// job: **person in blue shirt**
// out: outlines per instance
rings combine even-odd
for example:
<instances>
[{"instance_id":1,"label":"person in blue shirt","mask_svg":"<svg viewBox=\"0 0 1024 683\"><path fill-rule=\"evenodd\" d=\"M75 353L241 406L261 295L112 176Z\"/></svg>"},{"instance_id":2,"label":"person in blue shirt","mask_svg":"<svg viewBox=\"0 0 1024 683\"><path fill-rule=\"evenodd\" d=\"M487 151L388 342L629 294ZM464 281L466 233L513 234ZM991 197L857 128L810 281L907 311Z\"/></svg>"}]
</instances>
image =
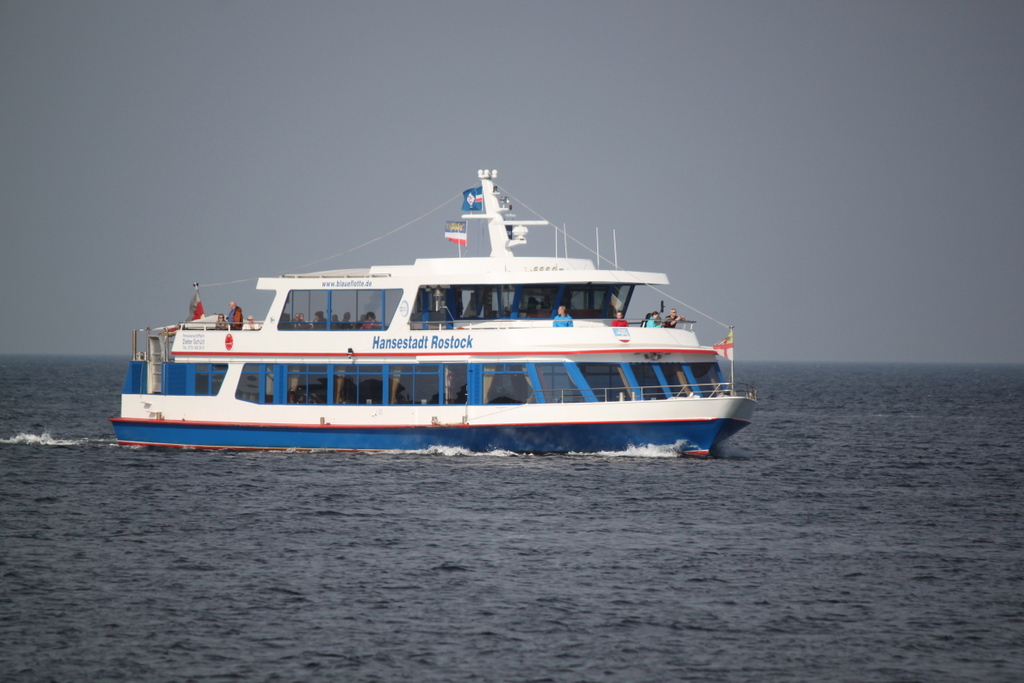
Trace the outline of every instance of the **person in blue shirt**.
<instances>
[{"instance_id":1,"label":"person in blue shirt","mask_svg":"<svg viewBox=\"0 0 1024 683\"><path fill-rule=\"evenodd\" d=\"M662 323L660 319L660 315L656 310L646 317L642 326L645 327L662 327Z\"/></svg>"},{"instance_id":2,"label":"person in blue shirt","mask_svg":"<svg viewBox=\"0 0 1024 683\"><path fill-rule=\"evenodd\" d=\"M567 314L565 306L558 306L558 313L553 320L553 327L573 327L572 317Z\"/></svg>"}]
</instances>

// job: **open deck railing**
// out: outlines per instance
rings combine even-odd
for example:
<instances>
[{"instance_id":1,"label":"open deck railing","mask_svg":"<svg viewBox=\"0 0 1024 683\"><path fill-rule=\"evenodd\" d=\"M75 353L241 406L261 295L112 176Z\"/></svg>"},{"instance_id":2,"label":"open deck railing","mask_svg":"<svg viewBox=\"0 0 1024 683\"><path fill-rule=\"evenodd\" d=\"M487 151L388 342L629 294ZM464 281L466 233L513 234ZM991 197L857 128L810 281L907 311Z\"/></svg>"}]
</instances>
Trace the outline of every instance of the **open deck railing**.
<instances>
[{"instance_id":1,"label":"open deck railing","mask_svg":"<svg viewBox=\"0 0 1024 683\"><path fill-rule=\"evenodd\" d=\"M409 321L409 328L413 330L472 329L518 329L551 328L554 320L550 318L526 318L510 319L461 319L450 321ZM595 319L581 318L573 320L573 327L612 327L612 319ZM692 330L696 321L679 321L674 329ZM630 328L642 327L643 320L628 321Z\"/></svg>"},{"instance_id":2,"label":"open deck railing","mask_svg":"<svg viewBox=\"0 0 1024 683\"><path fill-rule=\"evenodd\" d=\"M552 328L553 320L549 318L522 318L518 319L463 319L451 321L409 321L407 329L414 330L477 329L531 329ZM144 331L148 334L156 334L171 335L178 330L193 331L214 331L251 332L257 331L263 327L265 321L256 321L252 323L227 323L215 321L188 321L169 328L145 329L135 330L136 334ZM295 327L289 329L308 331L371 331L363 329L356 323L321 323L319 327L314 323L306 323L303 328ZM573 327L611 327L612 319L584 319L573 319ZM674 329L692 330L696 321L680 321ZM628 321L633 328L642 327L642 321ZM372 331L380 332L381 328L374 328ZM249 326L256 326L255 330ZM394 329L393 325L387 329Z\"/></svg>"},{"instance_id":3,"label":"open deck railing","mask_svg":"<svg viewBox=\"0 0 1024 683\"><path fill-rule=\"evenodd\" d=\"M665 400L671 398L700 398L743 397L757 401L757 392L755 387L744 383L723 383L691 385L660 385L625 387L581 389L534 390L526 401L502 399L488 401L487 404L502 403L558 403L611 402L654 400Z\"/></svg>"},{"instance_id":4,"label":"open deck railing","mask_svg":"<svg viewBox=\"0 0 1024 683\"><path fill-rule=\"evenodd\" d=\"M252 332L259 331L263 325L263 321L256 321L252 323L229 323L214 321L189 321L178 324L177 329L192 331L214 331L218 330L222 331L241 332ZM257 329L251 329L248 325L253 325Z\"/></svg>"}]
</instances>

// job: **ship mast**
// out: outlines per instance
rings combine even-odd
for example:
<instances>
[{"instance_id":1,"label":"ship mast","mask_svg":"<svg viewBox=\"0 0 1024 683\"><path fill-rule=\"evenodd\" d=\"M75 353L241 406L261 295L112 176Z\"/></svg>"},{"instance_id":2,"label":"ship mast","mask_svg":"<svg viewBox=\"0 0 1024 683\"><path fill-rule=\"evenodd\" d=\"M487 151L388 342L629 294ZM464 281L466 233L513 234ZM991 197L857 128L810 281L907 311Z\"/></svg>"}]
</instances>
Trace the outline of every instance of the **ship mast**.
<instances>
[{"instance_id":1,"label":"ship mast","mask_svg":"<svg viewBox=\"0 0 1024 683\"><path fill-rule=\"evenodd\" d=\"M518 220L510 213L511 209L506 198L499 198L499 190L493 181L497 176L497 170L478 170L478 177L481 183L484 207L482 213L463 214L462 219L482 219L488 221L488 230L491 247L490 258L510 258L514 256L512 248L525 243L528 231L527 225L549 225L547 220Z\"/></svg>"}]
</instances>

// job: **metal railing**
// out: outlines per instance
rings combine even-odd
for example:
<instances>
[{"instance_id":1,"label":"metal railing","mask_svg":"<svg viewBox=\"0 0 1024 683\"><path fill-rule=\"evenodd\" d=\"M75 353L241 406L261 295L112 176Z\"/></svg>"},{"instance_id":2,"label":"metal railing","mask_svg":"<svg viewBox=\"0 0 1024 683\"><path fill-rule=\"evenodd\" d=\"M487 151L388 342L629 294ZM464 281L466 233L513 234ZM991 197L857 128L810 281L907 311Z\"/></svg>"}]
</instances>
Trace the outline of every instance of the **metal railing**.
<instances>
[{"instance_id":1,"label":"metal railing","mask_svg":"<svg viewBox=\"0 0 1024 683\"><path fill-rule=\"evenodd\" d=\"M191 331L239 331L243 332L247 331L251 332L258 331L263 327L264 321L244 322L240 323L232 322L210 321L188 321L179 324L176 329ZM253 330L249 325L256 327Z\"/></svg>"},{"instance_id":2,"label":"metal railing","mask_svg":"<svg viewBox=\"0 0 1024 683\"><path fill-rule=\"evenodd\" d=\"M501 319L460 319L449 321L409 321L408 330L483 329L532 329L553 328L553 318L525 318L513 319L503 318ZM168 328L157 328L171 334L178 330L195 331L217 331L246 332L259 331L264 326L265 321L235 323L203 320L183 322ZM316 323L306 322L301 326L295 325L286 329L317 331L381 331L382 327L363 329L360 323ZM583 319L573 319L573 328L602 328L613 327L611 319ZM696 321L680 321L674 329L692 331ZM632 328L643 328L642 320L627 321Z\"/></svg>"},{"instance_id":3,"label":"metal railing","mask_svg":"<svg viewBox=\"0 0 1024 683\"><path fill-rule=\"evenodd\" d=\"M471 319L458 319L450 321L409 321L409 329L415 330L474 329L518 329L551 328L553 324L553 318L484 319L475 318ZM613 319L578 318L573 320L573 327L612 327ZM695 321L679 321L675 327L665 329L684 329L692 332ZM643 320L627 320L628 326L634 328L643 327Z\"/></svg>"},{"instance_id":4,"label":"metal railing","mask_svg":"<svg viewBox=\"0 0 1024 683\"><path fill-rule=\"evenodd\" d=\"M535 389L526 400L513 400L506 397L496 397L484 402L488 404L507 403L565 403L610 402L664 400L672 398L708 398L741 397L757 401L757 391L755 387L744 383L726 383L722 382L692 385L664 385L579 389Z\"/></svg>"}]
</instances>

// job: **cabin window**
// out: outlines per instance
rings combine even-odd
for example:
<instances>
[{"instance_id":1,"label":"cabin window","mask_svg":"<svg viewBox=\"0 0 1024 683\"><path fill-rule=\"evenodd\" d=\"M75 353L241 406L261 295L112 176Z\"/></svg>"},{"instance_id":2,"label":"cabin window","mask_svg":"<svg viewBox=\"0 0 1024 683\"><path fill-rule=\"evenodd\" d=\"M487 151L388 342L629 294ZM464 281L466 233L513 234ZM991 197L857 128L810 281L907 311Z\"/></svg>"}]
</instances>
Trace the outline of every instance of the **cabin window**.
<instances>
[{"instance_id":1,"label":"cabin window","mask_svg":"<svg viewBox=\"0 0 1024 683\"><path fill-rule=\"evenodd\" d=\"M489 364L483 366L482 372L483 388L483 404L521 404L534 402L534 389L528 373L525 364Z\"/></svg>"},{"instance_id":2,"label":"cabin window","mask_svg":"<svg viewBox=\"0 0 1024 683\"><path fill-rule=\"evenodd\" d=\"M542 389L537 393L544 403L570 403L581 402L585 400L583 392L577 387L576 383L570 375L565 365L560 363L539 363L534 367Z\"/></svg>"},{"instance_id":3,"label":"cabin window","mask_svg":"<svg viewBox=\"0 0 1024 683\"><path fill-rule=\"evenodd\" d=\"M195 395L217 395L223 382L227 369L227 364L195 364Z\"/></svg>"},{"instance_id":4,"label":"cabin window","mask_svg":"<svg viewBox=\"0 0 1024 683\"><path fill-rule=\"evenodd\" d=\"M523 285L520 300L520 317L533 318L551 318L555 301L558 301L561 285Z\"/></svg>"},{"instance_id":5,"label":"cabin window","mask_svg":"<svg viewBox=\"0 0 1024 683\"><path fill-rule=\"evenodd\" d=\"M391 365L388 369L389 404L393 405L410 404L426 404L437 405L440 400L440 366L431 364L418 364L416 365Z\"/></svg>"},{"instance_id":6,"label":"cabin window","mask_svg":"<svg viewBox=\"0 0 1024 683\"><path fill-rule=\"evenodd\" d=\"M690 396L693 392L686 374L683 364L677 363L661 363L657 365L660 368L665 380L665 386L671 396L677 397L686 396Z\"/></svg>"},{"instance_id":7,"label":"cabin window","mask_svg":"<svg viewBox=\"0 0 1024 683\"><path fill-rule=\"evenodd\" d=\"M606 401L629 400L633 398L631 389L620 364L604 363L580 363L577 367L594 393L597 401Z\"/></svg>"},{"instance_id":8,"label":"cabin window","mask_svg":"<svg viewBox=\"0 0 1024 683\"><path fill-rule=\"evenodd\" d=\"M564 305L572 317L579 319L590 319L612 317L614 316L607 314L607 304L609 297L610 285L602 284L590 285L567 285L560 305Z\"/></svg>"},{"instance_id":9,"label":"cabin window","mask_svg":"<svg viewBox=\"0 0 1024 683\"><path fill-rule=\"evenodd\" d=\"M634 288L632 284L617 285L601 284L570 285L543 284L539 285L482 285L426 286L420 287L415 297L410 322L411 329L453 328L460 321L529 318L552 318L559 305L565 305L572 317L580 319L613 318L617 310L625 313Z\"/></svg>"},{"instance_id":10,"label":"cabin window","mask_svg":"<svg viewBox=\"0 0 1024 683\"><path fill-rule=\"evenodd\" d=\"M648 363L631 363L630 368L635 378L637 386L643 400L655 400L668 398L672 394L667 393L663 380L659 373L660 368L656 364Z\"/></svg>"},{"instance_id":11,"label":"cabin window","mask_svg":"<svg viewBox=\"0 0 1024 683\"><path fill-rule=\"evenodd\" d=\"M717 392L721 390L723 381L719 367L717 363L696 363L687 365L687 369L691 376L693 386L700 396L707 397L716 395Z\"/></svg>"},{"instance_id":12,"label":"cabin window","mask_svg":"<svg viewBox=\"0 0 1024 683\"><path fill-rule=\"evenodd\" d=\"M239 383L235 395L237 399L254 403L269 404L274 402L274 365L255 364L247 363L243 367Z\"/></svg>"},{"instance_id":13,"label":"cabin window","mask_svg":"<svg viewBox=\"0 0 1024 683\"><path fill-rule=\"evenodd\" d=\"M468 364L463 363L461 364L448 364L443 366L445 397L445 403L449 405L462 405L468 403Z\"/></svg>"},{"instance_id":14,"label":"cabin window","mask_svg":"<svg viewBox=\"0 0 1024 683\"><path fill-rule=\"evenodd\" d=\"M278 323L278 330L362 330L379 331L388 327L401 300L403 290L399 289L381 290L292 290L288 295Z\"/></svg>"},{"instance_id":15,"label":"cabin window","mask_svg":"<svg viewBox=\"0 0 1024 683\"><path fill-rule=\"evenodd\" d=\"M369 365L365 366L353 365L334 365L333 369L334 377L334 404L363 404L378 405L383 404L384 392L383 367L379 365Z\"/></svg>"},{"instance_id":16,"label":"cabin window","mask_svg":"<svg viewBox=\"0 0 1024 683\"><path fill-rule=\"evenodd\" d=\"M328 404L328 378L326 365L289 365L287 372L287 402L294 404Z\"/></svg>"},{"instance_id":17,"label":"cabin window","mask_svg":"<svg viewBox=\"0 0 1024 683\"><path fill-rule=\"evenodd\" d=\"M696 395L705 397L717 395L722 389L722 376L717 363L620 363L423 364L366 365L342 364L299 364L281 365L248 363L243 366L235 397L240 400L256 403L363 405L434 405L560 403L592 401L653 400ZM221 386L227 365L176 364L167 363L164 374L165 393L176 395L205 395ZM275 380L283 389L275 398Z\"/></svg>"},{"instance_id":18,"label":"cabin window","mask_svg":"<svg viewBox=\"0 0 1024 683\"><path fill-rule=\"evenodd\" d=\"M412 317L414 329L435 329L445 326L450 327L450 321L454 319L449 299L451 293L448 287L436 286L438 287L420 287L415 300Z\"/></svg>"},{"instance_id":19,"label":"cabin window","mask_svg":"<svg viewBox=\"0 0 1024 683\"><path fill-rule=\"evenodd\" d=\"M635 286L631 284L612 285L607 316L612 319L617 311L621 311L625 314Z\"/></svg>"},{"instance_id":20,"label":"cabin window","mask_svg":"<svg viewBox=\"0 0 1024 683\"><path fill-rule=\"evenodd\" d=\"M508 285L475 285L471 286L457 286L451 288L455 310L454 314L457 319L494 319L511 317L515 288Z\"/></svg>"}]
</instances>

